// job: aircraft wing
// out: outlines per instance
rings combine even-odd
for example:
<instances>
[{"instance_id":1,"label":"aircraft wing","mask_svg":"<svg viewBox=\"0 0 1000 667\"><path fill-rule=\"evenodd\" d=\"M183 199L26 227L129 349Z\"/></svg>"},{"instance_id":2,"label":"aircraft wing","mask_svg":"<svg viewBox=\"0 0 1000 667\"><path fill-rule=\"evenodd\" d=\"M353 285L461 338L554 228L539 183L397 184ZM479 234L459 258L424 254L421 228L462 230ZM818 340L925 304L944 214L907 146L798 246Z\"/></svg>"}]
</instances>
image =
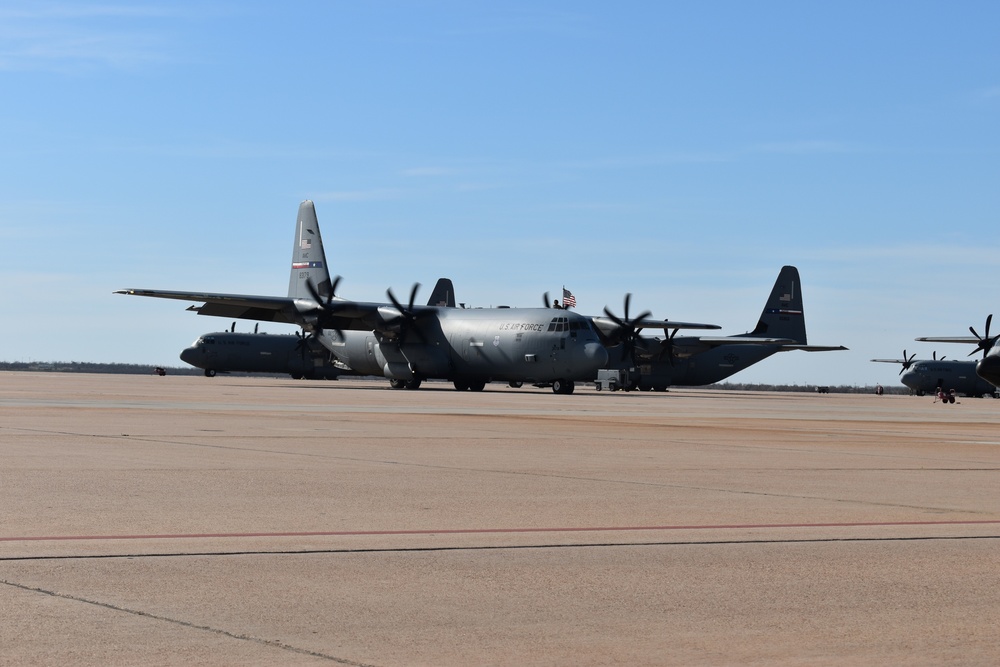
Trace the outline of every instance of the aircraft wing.
<instances>
[{"instance_id":1,"label":"aircraft wing","mask_svg":"<svg viewBox=\"0 0 1000 667\"><path fill-rule=\"evenodd\" d=\"M130 295L199 302L203 302L202 306L188 308L197 314L275 322L298 323L296 316L300 313L295 304L296 300L288 297L280 297L218 293L138 289L131 289L116 290L114 293Z\"/></svg>"},{"instance_id":2,"label":"aircraft wing","mask_svg":"<svg viewBox=\"0 0 1000 667\"><path fill-rule=\"evenodd\" d=\"M357 302L334 298L327 306L326 312L314 300L284 297L198 292L140 289L115 290L114 294L121 294L199 302L201 306L192 306L187 309L202 315L252 320L289 323L303 326L315 324L322 314L323 326L329 329L370 331L385 323L385 317L398 316L398 310L385 304ZM424 310L418 306L414 310Z\"/></svg>"},{"instance_id":3,"label":"aircraft wing","mask_svg":"<svg viewBox=\"0 0 1000 667\"><path fill-rule=\"evenodd\" d=\"M909 363L903 359L871 359L870 362L889 363L895 363L904 364Z\"/></svg>"},{"instance_id":4,"label":"aircraft wing","mask_svg":"<svg viewBox=\"0 0 1000 667\"><path fill-rule=\"evenodd\" d=\"M929 342L963 343L978 344L981 339L969 336L963 337L923 337L915 338L916 341Z\"/></svg>"},{"instance_id":5,"label":"aircraft wing","mask_svg":"<svg viewBox=\"0 0 1000 667\"><path fill-rule=\"evenodd\" d=\"M849 349L844 346L831 346L815 345L793 344L782 344L782 351L798 350L808 352L841 351L845 351Z\"/></svg>"}]
</instances>

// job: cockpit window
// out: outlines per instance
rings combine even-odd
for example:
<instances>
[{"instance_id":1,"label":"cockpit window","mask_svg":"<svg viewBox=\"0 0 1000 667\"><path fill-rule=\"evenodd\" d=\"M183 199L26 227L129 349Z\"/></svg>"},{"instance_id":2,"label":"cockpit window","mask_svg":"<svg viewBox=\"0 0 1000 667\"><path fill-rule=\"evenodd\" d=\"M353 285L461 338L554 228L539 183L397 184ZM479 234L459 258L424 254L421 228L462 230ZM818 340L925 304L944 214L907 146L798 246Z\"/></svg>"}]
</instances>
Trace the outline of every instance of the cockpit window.
<instances>
[{"instance_id":1,"label":"cockpit window","mask_svg":"<svg viewBox=\"0 0 1000 667\"><path fill-rule=\"evenodd\" d=\"M548 328L548 332L561 332L569 330L568 318L564 317L554 317L551 321Z\"/></svg>"}]
</instances>

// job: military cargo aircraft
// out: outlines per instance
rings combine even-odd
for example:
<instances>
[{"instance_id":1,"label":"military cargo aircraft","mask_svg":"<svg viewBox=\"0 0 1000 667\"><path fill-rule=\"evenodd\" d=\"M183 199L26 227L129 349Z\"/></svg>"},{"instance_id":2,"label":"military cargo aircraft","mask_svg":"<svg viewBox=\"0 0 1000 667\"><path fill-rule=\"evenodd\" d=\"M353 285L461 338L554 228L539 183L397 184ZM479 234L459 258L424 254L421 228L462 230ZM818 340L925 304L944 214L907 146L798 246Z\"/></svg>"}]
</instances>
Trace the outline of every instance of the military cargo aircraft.
<instances>
[{"instance_id":1,"label":"military cargo aircraft","mask_svg":"<svg viewBox=\"0 0 1000 667\"><path fill-rule=\"evenodd\" d=\"M201 302L187 309L203 315L288 323L300 326L357 373L384 375L394 387L418 388L424 379L446 379L460 390L481 391L488 382L528 383L551 387L556 394L572 393L576 382L591 380L606 363L609 356L589 319L570 311L541 308L507 308L469 309L415 305L418 284L413 286L407 304L400 302L389 288L386 293L390 303L351 301L336 294L340 278L330 279L313 202L306 200L299 206L288 297L127 288L114 293ZM346 333L353 331L367 332L360 341ZM716 325L692 325L686 328L718 329ZM627 317L619 326L630 327ZM674 326L665 320L657 325Z\"/></svg>"},{"instance_id":2,"label":"military cargo aircraft","mask_svg":"<svg viewBox=\"0 0 1000 667\"><path fill-rule=\"evenodd\" d=\"M294 334L280 334L258 333L256 325L253 333L235 332L235 321L230 330L203 334L190 346L180 353L181 360L191 365L204 370L207 377L213 377L218 373L244 372L249 373L288 373L293 379L335 379L343 374L357 375L348 366L336 361L331 352L318 341L315 336L305 336L299 331ZM442 277L437 283L427 304L453 308L456 306L452 281ZM343 332L347 335L363 336L362 332Z\"/></svg>"},{"instance_id":3,"label":"military cargo aircraft","mask_svg":"<svg viewBox=\"0 0 1000 667\"><path fill-rule=\"evenodd\" d=\"M797 350L813 352L847 350L842 346L807 345L801 285L798 270L793 266L784 266L780 271L755 328L751 332L729 336L678 336L678 330L649 321L645 312L633 319L629 319L630 298L626 295L623 320L605 307L605 316L592 318L595 326L602 334L609 353L609 368L627 371L631 389L664 391L669 386L701 386L716 383L778 352ZM663 337L642 336L643 329L663 328Z\"/></svg>"},{"instance_id":4,"label":"military cargo aircraft","mask_svg":"<svg viewBox=\"0 0 1000 667\"><path fill-rule=\"evenodd\" d=\"M901 363L900 380L914 394L920 396L936 394L939 390L947 394L953 392L971 397L993 395L996 387L976 375L976 361L946 360L944 356L939 359L934 351L931 359L916 360L916 353L907 356L907 351L903 349L903 357L899 359L871 359L877 363Z\"/></svg>"},{"instance_id":5,"label":"military cargo aircraft","mask_svg":"<svg viewBox=\"0 0 1000 667\"><path fill-rule=\"evenodd\" d=\"M984 335L980 336L972 326L968 327L974 337L924 337L916 338L916 341L958 343L968 343L975 344L976 348L968 355L971 356L982 350L983 357L975 363L975 370L978 376L995 387L1000 387L1000 347L998 343L1000 335L990 336L990 328L993 314L989 314L986 319Z\"/></svg>"},{"instance_id":6,"label":"military cargo aircraft","mask_svg":"<svg viewBox=\"0 0 1000 667\"><path fill-rule=\"evenodd\" d=\"M314 339L297 334L244 333L233 330L208 333L199 336L193 344L180 353L181 360L204 371L205 377L215 377L217 373L243 372L248 373L286 373L295 379L335 379L347 371L336 366L332 359L332 354Z\"/></svg>"}]
</instances>

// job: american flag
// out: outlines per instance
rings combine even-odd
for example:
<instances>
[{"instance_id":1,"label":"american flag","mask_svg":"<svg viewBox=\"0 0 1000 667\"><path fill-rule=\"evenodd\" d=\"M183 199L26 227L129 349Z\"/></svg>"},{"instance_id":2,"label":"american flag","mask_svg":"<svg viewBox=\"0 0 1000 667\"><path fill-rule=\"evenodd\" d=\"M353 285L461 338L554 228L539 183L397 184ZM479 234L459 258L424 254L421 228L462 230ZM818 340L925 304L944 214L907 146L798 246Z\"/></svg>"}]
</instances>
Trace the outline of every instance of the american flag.
<instances>
[{"instance_id":1,"label":"american flag","mask_svg":"<svg viewBox=\"0 0 1000 667\"><path fill-rule=\"evenodd\" d=\"M574 295L568 290L564 286L563 291L563 307L565 308L576 307L576 300Z\"/></svg>"}]
</instances>

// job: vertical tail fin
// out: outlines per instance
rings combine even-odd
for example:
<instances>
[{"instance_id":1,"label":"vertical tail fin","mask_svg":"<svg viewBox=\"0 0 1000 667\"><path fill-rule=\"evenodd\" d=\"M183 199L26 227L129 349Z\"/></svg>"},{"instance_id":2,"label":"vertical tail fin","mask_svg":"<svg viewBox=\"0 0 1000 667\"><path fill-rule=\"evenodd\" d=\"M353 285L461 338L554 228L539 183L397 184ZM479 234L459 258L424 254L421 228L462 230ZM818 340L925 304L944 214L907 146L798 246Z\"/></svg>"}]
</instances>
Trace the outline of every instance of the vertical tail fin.
<instances>
[{"instance_id":1,"label":"vertical tail fin","mask_svg":"<svg viewBox=\"0 0 1000 667\"><path fill-rule=\"evenodd\" d=\"M783 266L759 319L758 323L751 335L785 338L792 339L803 345L807 344L806 330L800 280L797 268L793 266Z\"/></svg>"},{"instance_id":2,"label":"vertical tail fin","mask_svg":"<svg viewBox=\"0 0 1000 667\"><path fill-rule=\"evenodd\" d=\"M299 206L292 257L288 296L292 298L312 298L306 286L307 281L311 280L323 297L330 296L331 282L314 205L311 200L305 200Z\"/></svg>"},{"instance_id":3,"label":"vertical tail fin","mask_svg":"<svg viewBox=\"0 0 1000 667\"><path fill-rule=\"evenodd\" d=\"M437 282L427 304L429 306L451 307L452 308L456 307L454 288L451 280L447 278L440 278Z\"/></svg>"}]
</instances>

